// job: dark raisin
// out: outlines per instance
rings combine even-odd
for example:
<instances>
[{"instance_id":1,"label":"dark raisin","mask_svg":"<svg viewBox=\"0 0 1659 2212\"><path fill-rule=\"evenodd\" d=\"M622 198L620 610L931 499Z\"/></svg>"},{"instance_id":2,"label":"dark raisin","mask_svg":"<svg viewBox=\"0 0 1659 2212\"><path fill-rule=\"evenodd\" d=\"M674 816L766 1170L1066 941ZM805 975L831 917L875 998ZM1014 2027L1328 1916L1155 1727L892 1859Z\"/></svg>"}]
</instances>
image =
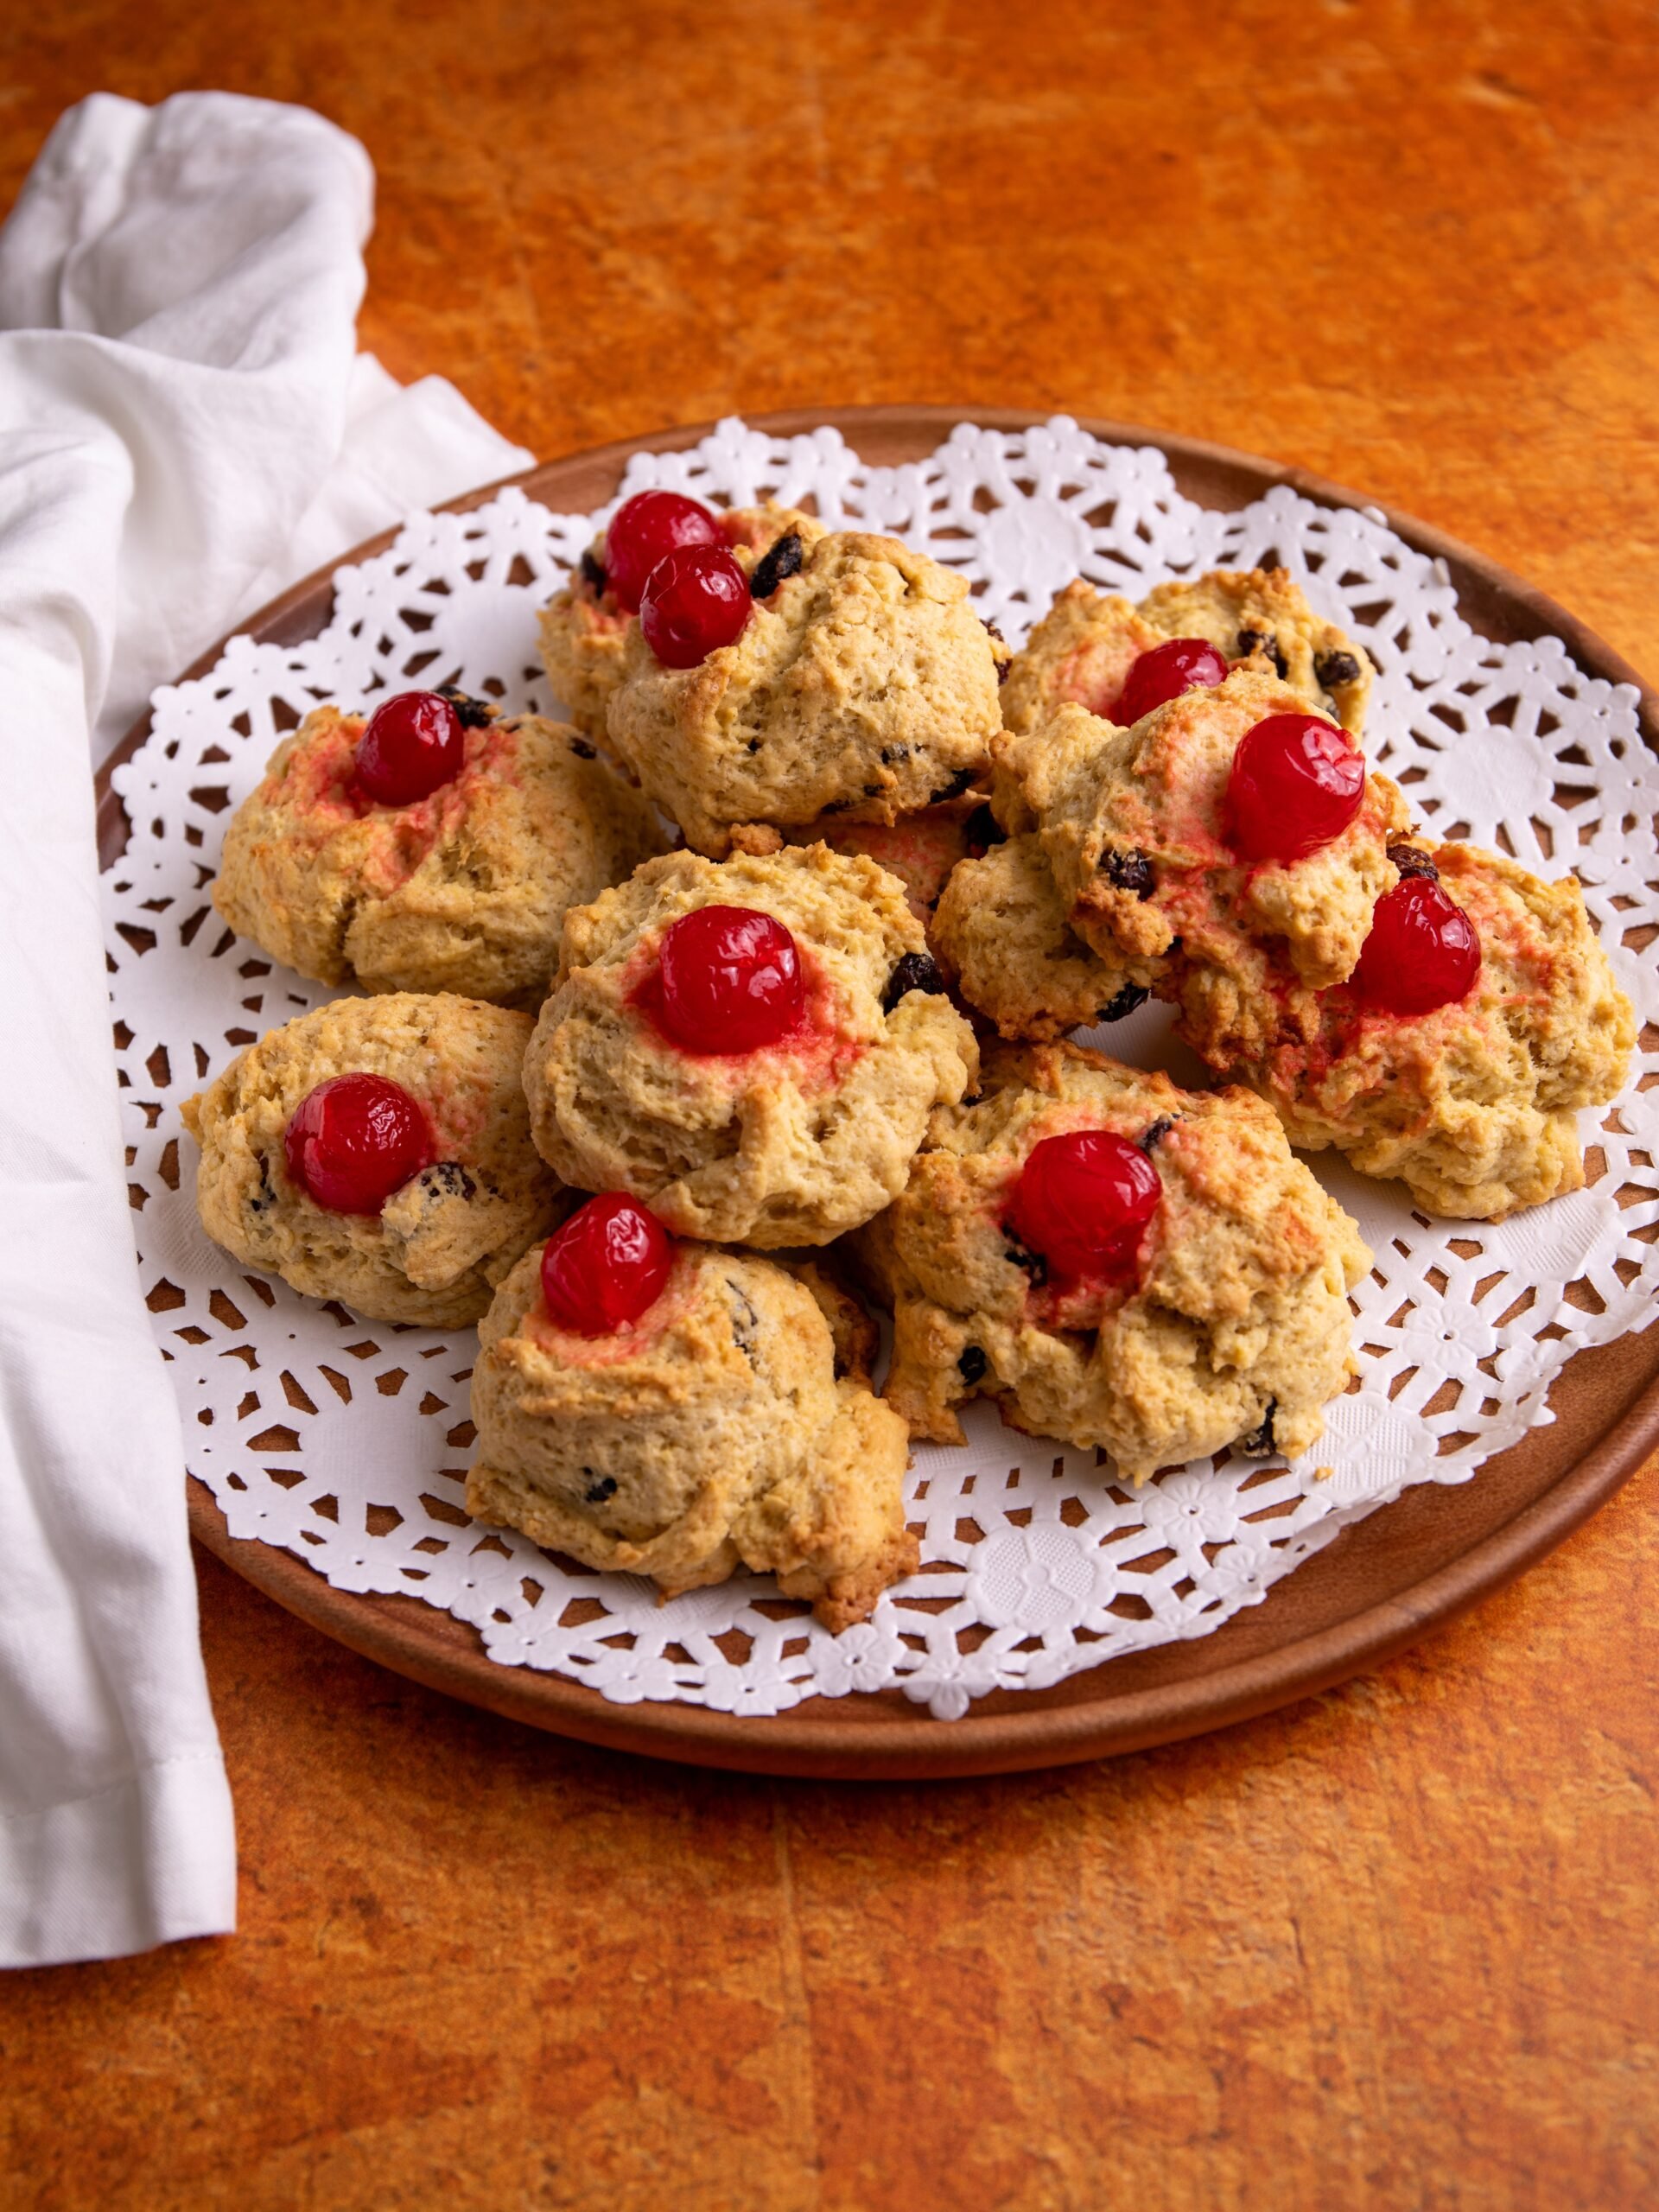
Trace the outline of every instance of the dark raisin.
<instances>
[{"instance_id":1,"label":"dark raisin","mask_svg":"<svg viewBox=\"0 0 1659 2212\"><path fill-rule=\"evenodd\" d=\"M996 661L996 676L999 687L1006 682L1010 672L1011 661L1005 654ZM998 626L995 621L981 617L982 622L993 640L1001 646L1007 643Z\"/></svg>"},{"instance_id":2,"label":"dark raisin","mask_svg":"<svg viewBox=\"0 0 1659 2212\"><path fill-rule=\"evenodd\" d=\"M1043 1288L1048 1279L1048 1262L1043 1255L1033 1252L1020 1243L1005 1224L1001 1232L1008 1241L1004 1257L1028 1275L1033 1289Z\"/></svg>"},{"instance_id":3,"label":"dark raisin","mask_svg":"<svg viewBox=\"0 0 1659 2212\"><path fill-rule=\"evenodd\" d=\"M760 750L761 740L758 737L753 737L747 742L747 751L752 754L756 753Z\"/></svg>"},{"instance_id":4,"label":"dark raisin","mask_svg":"<svg viewBox=\"0 0 1659 2212\"><path fill-rule=\"evenodd\" d=\"M1237 649L1239 655L1247 657L1259 647L1268 655L1281 680L1288 677L1288 664L1274 635L1262 632L1249 628L1243 628L1238 632Z\"/></svg>"},{"instance_id":5,"label":"dark raisin","mask_svg":"<svg viewBox=\"0 0 1659 2212\"><path fill-rule=\"evenodd\" d=\"M1135 1012L1150 995L1147 988L1131 982L1125 982L1110 1001L1098 1010L1096 1020L1102 1023L1115 1022Z\"/></svg>"},{"instance_id":6,"label":"dark raisin","mask_svg":"<svg viewBox=\"0 0 1659 2212\"><path fill-rule=\"evenodd\" d=\"M911 952L902 956L893 969L883 996L882 1004L884 1012L892 1012L904 996L913 989L937 995L946 990L944 979L937 963L929 954Z\"/></svg>"},{"instance_id":7,"label":"dark raisin","mask_svg":"<svg viewBox=\"0 0 1659 2212\"><path fill-rule=\"evenodd\" d=\"M1100 866L1114 887L1134 893L1143 901L1152 896L1155 887L1152 862L1136 847L1124 849L1109 849L1102 856Z\"/></svg>"},{"instance_id":8,"label":"dark raisin","mask_svg":"<svg viewBox=\"0 0 1659 2212\"><path fill-rule=\"evenodd\" d=\"M863 786L864 796L872 798L879 796L882 787L878 784L873 784Z\"/></svg>"},{"instance_id":9,"label":"dark raisin","mask_svg":"<svg viewBox=\"0 0 1659 2212\"><path fill-rule=\"evenodd\" d=\"M988 1370L987 1355L979 1346L969 1345L962 1352L957 1362L958 1370L963 1383L971 1387L982 1380Z\"/></svg>"},{"instance_id":10,"label":"dark raisin","mask_svg":"<svg viewBox=\"0 0 1659 2212\"><path fill-rule=\"evenodd\" d=\"M276 1194L270 1181L269 1160L263 1154L259 1154L259 1181L257 1193L247 1201L247 1211L260 1215L276 1202Z\"/></svg>"},{"instance_id":11,"label":"dark raisin","mask_svg":"<svg viewBox=\"0 0 1659 2212\"><path fill-rule=\"evenodd\" d=\"M804 564L804 546L799 534L791 531L777 540L756 564L750 579L751 598L757 601L771 597L783 581L798 573Z\"/></svg>"},{"instance_id":12,"label":"dark raisin","mask_svg":"<svg viewBox=\"0 0 1659 2212\"><path fill-rule=\"evenodd\" d=\"M583 739L575 738L569 741L569 749L576 756L584 760L592 760L597 758L595 748Z\"/></svg>"},{"instance_id":13,"label":"dark raisin","mask_svg":"<svg viewBox=\"0 0 1659 2212\"><path fill-rule=\"evenodd\" d=\"M464 728L474 728L487 727L494 719L494 711L489 704L474 698L451 685L440 686L438 695L448 700Z\"/></svg>"},{"instance_id":14,"label":"dark raisin","mask_svg":"<svg viewBox=\"0 0 1659 2212\"><path fill-rule=\"evenodd\" d=\"M1149 1156L1162 1139L1174 1125L1177 1117L1159 1116L1148 1128L1138 1141L1141 1149Z\"/></svg>"},{"instance_id":15,"label":"dark raisin","mask_svg":"<svg viewBox=\"0 0 1659 2212\"><path fill-rule=\"evenodd\" d=\"M585 550L581 556L580 568L582 578L596 595L602 596L607 586L607 574L606 569L591 550Z\"/></svg>"},{"instance_id":16,"label":"dark raisin","mask_svg":"<svg viewBox=\"0 0 1659 2212\"><path fill-rule=\"evenodd\" d=\"M732 1313L734 1341L758 1372L759 1360L754 1340L754 1332L759 1325L759 1314L751 1299L737 1282L728 1277L727 1285L733 1300Z\"/></svg>"},{"instance_id":17,"label":"dark raisin","mask_svg":"<svg viewBox=\"0 0 1659 2212\"><path fill-rule=\"evenodd\" d=\"M619 1486L615 1477L607 1476L592 1479L584 1493L584 1501L591 1504L603 1503L615 1494ZM582 1471L585 1476L593 1478L593 1470L584 1467Z\"/></svg>"},{"instance_id":18,"label":"dark raisin","mask_svg":"<svg viewBox=\"0 0 1659 2212\"><path fill-rule=\"evenodd\" d=\"M933 791L931 796L930 804L942 804L958 798L972 785L976 779L976 770L969 768L957 772L946 785Z\"/></svg>"},{"instance_id":19,"label":"dark raisin","mask_svg":"<svg viewBox=\"0 0 1659 2212\"><path fill-rule=\"evenodd\" d=\"M1011 671L1011 663L1006 659L996 664L996 677L999 689L1006 683Z\"/></svg>"},{"instance_id":20,"label":"dark raisin","mask_svg":"<svg viewBox=\"0 0 1659 2212\"><path fill-rule=\"evenodd\" d=\"M473 1178L459 1161L447 1161L435 1164L423 1171L419 1179L424 1192L432 1198L458 1197L463 1200L470 1200L476 1193L477 1186Z\"/></svg>"},{"instance_id":21,"label":"dark raisin","mask_svg":"<svg viewBox=\"0 0 1659 2212\"><path fill-rule=\"evenodd\" d=\"M1238 1440L1237 1448L1244 1457L1268 1457L1277 1450L1273 1432L1277 1407L1277 1398L1269 1398L1263 1419L1257 1428Z\"/></svg>"},{"instance_id":22,"label":"dark raisin","mask_svg":"<svg viewBox=\"0 0 1659 2212\"><path fill-rule=\"evenodd\" d=\"M988 849L1006 841L1006 834L997 822L988 804L982 804L968 817L963 829L968 853L974 857L980 857Z\"/></svg>"},{"instance_id":23,"label":"dark raisin","mask_svg":"<svg viewBox=\"0 0 1659 2212\"><path fill-rule=\"evenodd\" d=\"M1439 870L1433 860L1420 849L1406 843L1396 843L1387 846L1387 855L1402 878L1422 877L1433 882L1439 882Z\"/></svg>"},{"instance_id":24,"label":"dark raisin","mask_svg":"<svg viewBox=\"0 0 1659 2212\"><path fill-rule=\"evenodd\" d=\"M1357 658L1346 652L1336 651L1315 657L1315 671L1319 683L1328 691L1356 681L1361 673Z\"/></svg>"},{"instance_id":25,"label":"dark raisin","mask_svg":"<svg viewBox=\"0 0 1659 2212\"><path fill-rule=\"evenodd\" d=\"M908 760L910 749L907 744L901 741L880 749L880 760L885 766Z\"/></svg>"},{"instance_id":26,"label":"dark raisin","mask_svg":"<svg viewBox=\"0 0 1659 2212\"><path fill-rule=\"evenodd\" d=\"M838 799L826 804L821 810L825 815L831 815L845 810L855 803L849 799ZM751 749L756 749L752 746Z\"/></svg>"}]
</instances>

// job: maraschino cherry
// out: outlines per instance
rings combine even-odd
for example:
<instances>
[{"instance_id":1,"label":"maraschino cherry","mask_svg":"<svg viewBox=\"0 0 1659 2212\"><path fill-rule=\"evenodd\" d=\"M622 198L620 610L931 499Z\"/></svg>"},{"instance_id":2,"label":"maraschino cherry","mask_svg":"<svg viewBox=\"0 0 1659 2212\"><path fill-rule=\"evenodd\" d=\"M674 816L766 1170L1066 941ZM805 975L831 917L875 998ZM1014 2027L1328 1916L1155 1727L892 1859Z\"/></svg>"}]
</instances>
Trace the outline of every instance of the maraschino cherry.
<instances>
[{"instance_id":1,"label":"maraschino cherry","mask_svg":"<svg viewBox=\"0 0 1659 2212\"><path fill-rule=\"evenodd\" d=\"M670 668L684 669L700 664L712 651L734 642L747 626L753 603L747 579L731 553L722 545L692 544L668 553L652 571L640 602L639 619L645 640L658 660Z\"/></svg>"},{"instance_id":2,"label":"maraschino cherry","mask_svg":"<svg viewBox=\"0 0 1659 2212\"><path fill-rule=\"evenodd\" d=\"M1133 1274L1141 1236L1162 1196L1160 1175L1140 1147L1109 1132L1084 1130L1045 1139L1035 1147L1025 1163L1010 1205L1009 1224L1022 1243L1047 1260L1052 1273L1064 1279Z\"/></svg>"},{"instance_id":3,"label":"maraschino cherry","mask_svg":"<svg viewBox=\"0 0 1659 2212\"><path fill-rule=\"evenodd\" d=\"M633 495L618 509L606 531L604 566L609 588L626 613L639 613L645 586L657 564L675 550L691 545L717 546L722 540L716 518L708 508L682 493L653 489Z\"/></svg>"},{"instance_id":4,"label":"maraschino cherry","mask_svg":"<svg viewBox=\"0 0 1659 2212\"><path fill-rule=\"evenodd\" d=\"M1207 641L1192 638L1175 638L1141 653L1132 665L1111 717L1119 726L1128 727L1159 708L1195 688L1214 688L1222 683L1229 673L1226 659Z\"/></svg>"},{"instance_id":5,"label":"maraschino cherry","mask_svg":"<svg viewBox=\"0 0 1659 2212\"><path fill-rule=\"evenodd\" d=\"M373 802L402 807L423 800L460 772L466 757L463 725L453 704L436 692L412 691L390 696L375 709L355 750L355 780Z\"/></svg>"},{"instance_id":6,"label":"maraschino cherry","mask_svg":"<svg viewBox=\"0 0 1659 2212\"><path fill-rule=\"evenodd\" d=\"M639 1319L659 1297L671 1268L674 1246L662 1224L648 1210L624 1194L605 1193L588 1199L548 1241L542 1255L541 1278L543 1298L550 1318L560 1328L589 1338L616 1332Z\"/></svg>"},{"instance_id":7,"label":"maraschino cherry","mask_svg":"<svg viewBox=\"0 0 1659 2212\"><path fill-rule=\"evenodd\" d=\"M1483 962L1478 936L1471 920L1435 881L1422 874L1405 877L1377 902L1351 982L1356 994L1364 1003L1396 1014L1418 1015L1465 997L1477 980Z\"/></svg>"},{"instance_id":8,"label":"maraschino cherry","mask_svg":"<svg viewBox=\"0 0 1659 2212\"><path fill-rule=\"evenodd\" d=\"M1365 763L1344 731L1324 720L1306 715L1286 714L1269 716L1249 730L1236 750L1230 773L1228 796L1231 842L1249 861L1288 863L1302 859L1338 836L1357 814L1364 794Z\"/></svg>"},{"instance_id":9,"label":"maraschino cherry","mask_svg":"<svg viewBox=\"0 0 1659 2212\"><path fill-rule=\"evenodd\" d=\"M670 1040L692 1053L719 1054L753 1052L778 1043L800 1028L804 1014L804 982L796 941L787 928L764 912L731 906L711 904L679 918L663 935L652 1011Z\"/></svg>"},{"instance_id":10,"label":"maraschino cherry","mask_svg":"<svg viewBox=\"0 0 1659 2212\"><path fill-rule=\"evenodd\" d=\"M313 1088L289 1121L283 1139L288 1173L319 1205L338 1212L377 1215L391 1194L432 1163L435 1153L431 1131L419 1103L397 1084L378 1075L360 1071L334 1077Z\"/></svg>"}]
</instances>

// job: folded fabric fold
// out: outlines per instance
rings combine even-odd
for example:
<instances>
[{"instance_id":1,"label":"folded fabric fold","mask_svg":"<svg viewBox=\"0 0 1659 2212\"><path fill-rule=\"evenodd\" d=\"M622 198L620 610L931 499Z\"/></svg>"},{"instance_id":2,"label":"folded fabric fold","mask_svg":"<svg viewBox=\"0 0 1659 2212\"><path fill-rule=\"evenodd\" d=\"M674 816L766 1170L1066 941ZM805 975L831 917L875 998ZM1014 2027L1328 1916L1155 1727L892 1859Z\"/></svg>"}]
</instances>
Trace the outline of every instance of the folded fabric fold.
<instances>
[{"instance_id":1,"label":"folded fabric fold","mask_svg":"<svg viewBox=\"0 0 1659 2212\"><path fill-rule=\"evenodd\" d=\"M200 1655L181 1472L186 1459L177 1410L137 1289L111 1055L89 770L164 682L264 597L405 513L528 463L436 378L404 391L353 346L373 175L357 142L309 111L221 93L182 94L154 109L99 94L60 119L0 238L0 662L8 800L0 824L10 952L0 969L0 1044L10 1074L0 1101L0 1965L112 1955L234 1925L234 1848L230 1803Z\"/></svg>"}]
</instances>

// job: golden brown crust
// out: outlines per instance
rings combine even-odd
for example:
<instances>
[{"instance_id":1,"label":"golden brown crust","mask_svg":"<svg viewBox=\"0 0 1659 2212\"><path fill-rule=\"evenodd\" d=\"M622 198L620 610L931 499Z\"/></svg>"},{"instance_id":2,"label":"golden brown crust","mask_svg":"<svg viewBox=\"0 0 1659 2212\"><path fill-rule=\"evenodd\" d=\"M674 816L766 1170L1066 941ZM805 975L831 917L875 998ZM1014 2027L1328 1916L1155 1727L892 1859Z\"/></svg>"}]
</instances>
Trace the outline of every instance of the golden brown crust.
<instances>
[{"instance_id":1,"label":"golden brown crust","mask_svg":"<svg viewBox=\"0 0 1659 2212\"><path fill-rule=\"evenodd\" d=\"M992 1021L1005 1039L1053 1039L1075 1028L1129 1012L1146 993L1132 982L1127 965L1105 961L1071 929L1038 836L1027 832L990 848L982 857L962 860L949 880L934 916L931 936L935 952L968 1003Z\"/></svg>"},{"instance_id":2,"label":"golden brown crust","mask_svg":"<svg viewBox=\"0 0 1659 2212\"><path fill-rule=\"evenodd\" d=\"M1236 1071L1275 1106L1294 1143L1310 1149L1333 1144L1365 1173L1404 1179L1417 1203L1439 1216L1494 1219L1582 1185L1584 1173L1575 1112L1611 1102L1624 1084L1636 1031L1631 1007L1617 986L1573 877L1548 885L1503 856L1415 836L1413 846L1433 861L1446 894L1472 918L1482 945L1482 971L1468 998L1422 1016L1403 1017L1363 1007L1347 988L1314 995L1280 968L1239 1019L1229 1017L1223 1033L1264 1035L1266 1046L1238 1065ZM1183 1033L1207 1057L1218 1058L1209 1007L1200 999L1184 1011Z\"/></svg>"},{"instance_id":3,"label":"golden brown crust","mask_svg":"<svg viewBox=\"0 0 1659 2212\"><path fill-rule=\"evenodd\" d=\"M915 1566L917 1547L903 1524L902 1481L908 1448L904 1424L855 1381L836 1381L831 1330L810 1290L782 1267L749 1254L689 1244L679 1247L664 1293L635 1326L617 1335L587 1339L555 1328L540 1298L539 1250L528 1254L503 1284L482 1326L472 1392L480 1458L468 1476L467 1506L477 1518L512 1526L595 1567L649 1574L668 1594L725 1580L740 1566L776 1573L785 1593L812 1599L820 1618L836 1629L866 1615L881 1590Z\"/></svg>"},{"instance_id":4,"label":"golden brown crust","mask_svg":"<svg viewBox=\"0 0 1659 2212\"><path fill-rule=\"evenodd\" d=\"M474 1322L487 1309L493 1287L529 1243L555 1226L570 1201L531 1144L519 1072L532 1025L529 1016L450 995L408 994L337 1001L269 1033L181 1109L186 1127L202 1147L195 1192L205 1231L245 1265L278 1275L305 1295L336 1299L372 1319L454 1328ZM320 1205L288 1176L283 1139L291 1115L320 1082L359 1071L387 1077L412 1094L425 1112L435 1141L436 1164L393 1193L378 1216L346 1215Z\"/></svg>"},{"instance_id":5,"label":"golden brown crust","mask_svg":"<svg viewBox=\"0 0 1659 2212\"><path fill-rule=\"evenodd\" d=\"M904 1194L857 1239L866 1266L893 1305L895 1347L885 1394L920 1437L960 1440L956 1406L975 1394L995 1396L1014 1425L1080 1446L1104 1446L1129 1481L1249 1437L1294 1456L1322 1433L1322 1408L1351 1372L1347 1291L1370 1264L1353 1224L1293 1158L1274 1116L1245 1090L1186 1094L1161 1075L1125 1067L1065 1045L992 1048L976 1103L938 1110ZM1132 1288L1056 1285L1002 1225L1023 1162L1043 1138L1077 1128L1107 1128L1147 1147L1164 1187Z\"/></svg>"},{"instance_id":6,"label":"golden brown crust","mask_svg":"<svg viewBox=\"0 0 1659 2212\"><path fill-rule=\"evenodd\" d=\"M1302 710L1329 715L1358 736L1374 675L1366 652L1338 627L1314 614L1297 585L1282 569L1245 572L1213 571L1196 580L1159 586L1135 607L1120 596L1103 596L1080 579L1065 588L1012 664L1004 696L1003 717L1008 729L1021 733L1041 726L1061 704L1072 701L1109 720L1134 661L1143 652L1174 637L1203 638L1234 665L1254 664L1262 674L1279 674L1295 693Z\"/></svg>"},{"instance_id":7,"label":"golden brown crust","mask_svg":"<svg viewBox=\"0 0 1659 2212\"><path fill-rule=\"evenodd\" d=\"M645 1200L677 1234L769 1248L823 1244L874 1214L899 1189L933 1105L963 1095L978 1064L972 1031L944 996L913 988L884 1008L897 963L925 942L898 882L868 861L815 846L715 863L686 852L650 861L628 882L568 916L557 987L543 1008L524 1066L536 1143L577 1188L626 1190ZM696 907L721 903L758 907L785 924L801 948L810 1014L803 1036L765 1052L687 1054L664 1039L638 1001L664 929Z\"/></svg>"},{"instance_id":8,"label":"golden brown crust","mask_svg":"<svg viewBox=\"0 0 1659 2212\"><path fill-rule=\"evenodd\" d=\"M230 926L301 974L339 988L354 982L371 991L446 991L505 1004L539 1004L553 969L563 912L626 874L664 842L648 807L574 729L533 716L497 718L466 731L466 766L428 800L401 808L372 804L358 791L353 769L365 718L326 706L315 710L274 753L262 783L237 811L227 830L213 903Z\"/></svg>"},{"instance_id":9,"label":"golden brown crust","mask_svg":"<svg viewBox=\"0 0 1659 2212\"><path fill-rule=\"evenodd\" d=\"M649 795L678 823L692 849L718 858L730 850L734 828L754 823L802 828L830 808L851 819L885 823L963 790L985 769L988 741L1000 726L997 671L1006 652L974 611L963 578L890 537L833 531L812 544L802 569L754 609L741 637L690 670L669 670L657 661L636 628L625 642L623 677L607 709L609 742Z\"/></svg>"}]
</instances>

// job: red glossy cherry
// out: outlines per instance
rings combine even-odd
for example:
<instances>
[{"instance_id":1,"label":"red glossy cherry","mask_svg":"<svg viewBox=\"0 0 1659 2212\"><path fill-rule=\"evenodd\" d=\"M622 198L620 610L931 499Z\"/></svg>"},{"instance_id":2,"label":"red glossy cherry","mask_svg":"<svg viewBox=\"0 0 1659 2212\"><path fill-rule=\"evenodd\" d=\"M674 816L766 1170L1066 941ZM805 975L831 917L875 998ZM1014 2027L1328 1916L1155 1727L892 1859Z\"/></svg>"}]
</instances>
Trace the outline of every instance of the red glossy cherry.
<instances>
[{"instance_id":1,"label":"red glossy cherry","mask_svg":"<svg viewBox=\"0 0 1659 2212\"><path fill-rule=\"evenodd\" d=\"M765 912L715 904L696 910L674 922L664 933L658 955L658 984L653 1012L665 1035L686 1051L710 1055L752 1052L776 1044L801 1027L804 1007L804 984L797 944L789 930Z\"/></svg>"},{"instance_id":2,"label":"red glossy cherry","mask_svg":"<svg viewBox=\"0 0 1659 2212\"><path fill-rule=\"evenodd\" d=\"M1063 1278L1132 1273L1143 1232L1159 1205L1162 1185L1157 1171L1140 1147L1109 1132L1084 1130L1045 1139L1035 1147L1024 1165L1009 1211L1010 1224L1022 1243L1047 1260L1052 1271Z\"/></svg>"},{"instance_id":3,"label":"red glossy cherry","mask_svg":"<svg viewBox=\"0 0 1659 2212\"><path fill-rule=\"evenodd\" d=\"M604 563L608 585L621 607L629 613L638 613L645 586L655 567L675 549L690 545L714 545L721 542L716 518L699 502L672 491L655 490L635 494L620 505L606 531Z\"/></svg>"},{"instance_id":4,"label":"red glossy cherry","mask_svg":"<svg viewBox=\"0 0 1659 2212\"><path fill-rule=\"evenodd\" d=\"M1478 977L1482 959L1479 938L1472 922L1435 881L1416 875L1405 878L1379 900L1351 982L1357 995L1368 1004L1400 1015L1421 1014L1465 996Z\"/></svg>"},{"instance_id":5,"label":"red glossy cherry","mask_svg":"<svg viewBox=\"0 0 1659 2212\"><path fill-rule=\"evenodd\" d=\"M425 798L459 772L464 762L464 734L461 721L451 702L435 692L415 691L393 696L382 702L372 714L355 752L356 780L372 800L385 805L403 807Z\"/></svg>"},{"instance_id":6,"label":"red glossy cherry","mask_svg":"<svg viewBox=\"0 0 1659 2212\"><path fill-rule=\"evenodd\" d=\"M1119 726L1128 727L1152 711L1195 688L1214 688L1224 680L1229 671L1225 658L1205 640L1178 637L1142 652L1133 664L1111 717Z\"/></svg>"},{"instance_id":7,"label":"red glossy cherry","mask_svg":"<svg viewBox=\"0 0 1659 2212\"><path fill-rule=\"evenodd\" d=\"M710 652L735 641L747 624L753 604L747 576L726 547L695 543L669 553L652 571L640 603L639 620L645 640L658 660L671 668L685 669L702 664Z\"/></svg>"},{"instance_id":8,"label":"red glossy cherry","mask_svg":"<svg viewBox=\"0 0 1659 2212\"><path fill-rule=\"evenodd\" d=\"M1357 814L1364 795L1364 760L1341 729L1315 716L1285 713L1268 717L1248 731L1235 753L1230 774L1228 794L1231 840L1249 860L1286 863L1302 859L1339 836Z\"/></svg>"},{"instance_id":9,"label":"red glossy cherry","mask_svg":"<svg viewBox=\"0 0 1659 2212\"><path fill-rule=\"evenodd\" d=\"M613 1333L638 1320L660 1296L672 1267L673 1243L659 1221L646 1208L622 1194L605 1193L589 1199L550 1238L543 1249L540 1270L543 1293L549 1316L556 1326L589 1338Z\"/></svg>"},{"instance_id":10,"label":"red glossy cherry","mask_svg":"<svg viewBox=\"0 0 1659 2212\"><path fill-rule=\"evenodd\" d=\"M283 1148L289 1173L317 1204L340 1212L377 1215L390 1195L430 1164L435 1155L431 1131L420 1104L397 1083L372 1073L350 1073L323 1082L310 1091L287 1123Z\"/></svg>"}]
</instances>

